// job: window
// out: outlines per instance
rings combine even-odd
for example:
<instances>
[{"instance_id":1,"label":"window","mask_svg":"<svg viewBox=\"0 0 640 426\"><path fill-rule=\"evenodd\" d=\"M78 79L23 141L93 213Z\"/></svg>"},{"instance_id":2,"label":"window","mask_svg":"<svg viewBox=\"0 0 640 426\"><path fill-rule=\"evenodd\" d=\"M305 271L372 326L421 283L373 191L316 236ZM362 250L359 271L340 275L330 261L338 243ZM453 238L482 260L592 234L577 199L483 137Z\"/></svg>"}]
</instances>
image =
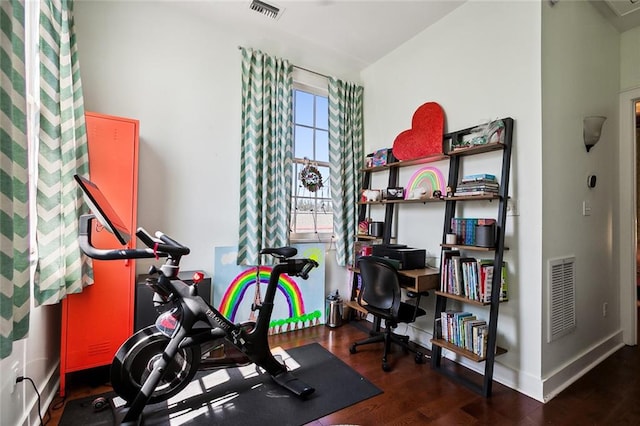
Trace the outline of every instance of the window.
<instances>
[{"instance_id":1,"label":"window","mask_svg":"<svg viewBox=\"0 0 640 426\"><path fill-rule=\"evenodd\" d=\"M302 241L330 241L333 231L333 214L330 187L328 124L328 97L326 89L321 89L296 82L294 86L294 98L293 102L294 114L294 159L291 218L290 226L291 234L291 240ZM319 172L322 184L314 191L308 180L301 179L301 171Z\"/></svg>"}]
</instances>

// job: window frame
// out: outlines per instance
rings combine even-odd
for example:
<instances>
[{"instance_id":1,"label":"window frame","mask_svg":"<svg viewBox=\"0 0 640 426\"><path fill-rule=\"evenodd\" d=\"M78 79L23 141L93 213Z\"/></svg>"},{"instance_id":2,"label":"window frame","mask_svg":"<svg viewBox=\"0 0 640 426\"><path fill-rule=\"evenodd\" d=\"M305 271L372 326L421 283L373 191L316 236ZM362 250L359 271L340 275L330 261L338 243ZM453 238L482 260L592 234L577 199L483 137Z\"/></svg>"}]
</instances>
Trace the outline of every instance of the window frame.
<instances>
[{"instance_id":1,"label":"window frame","mask_svg":"<svg viewBox=\"0 0 640 426\"><path fill-rule=\"evenodd\" d=\"M331 232L317 232L317 229L312 232L294 232L293 225L296 213L294 207L297 197L293 195L298 185L298 181L297 164L305 164L305 159L292 157L292 200L291 204L289 238L291 242L332 242L334 234L333 226ZM327 78L295 68L294 73L293 91L292 94L295 103L295 91L300 90L318 96L322 96L328 99L328 82ZM327 161L317 161L314 159L309 159L312 164L330 169L330 163ZM327 197L318 197L316 196L312 198L317 204L317 200L327 200L333 204L331 196ZM295 117L292 122L294 137L295 139ZM316 143L314 134L314 145ZM310 198L308 197L299 197L302 198Z\"/></svg>"}]
</instances>

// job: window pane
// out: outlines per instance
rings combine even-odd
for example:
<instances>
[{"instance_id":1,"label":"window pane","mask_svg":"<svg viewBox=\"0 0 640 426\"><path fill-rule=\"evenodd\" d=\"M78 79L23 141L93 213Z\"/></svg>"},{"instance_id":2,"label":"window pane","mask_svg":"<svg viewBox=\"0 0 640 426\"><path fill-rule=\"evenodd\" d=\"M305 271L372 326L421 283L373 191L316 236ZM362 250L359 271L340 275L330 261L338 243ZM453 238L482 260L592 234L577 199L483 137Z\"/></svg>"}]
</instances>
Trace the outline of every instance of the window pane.
<instances>
[{"instance_id":1,"label":"window pane","mask_svg":"<svg viewBox=\"0 0 640 426\"><path fill-rule=\"evenodd\" d=\"M294 153L295 163L292 190L292 201L291 226L292 238L305 240L318 238L319 234L323 234L323 239L332 234L333 230L332 204L330 190L330 177L328 139L328 98L321 94L317 94L312 90L308 92L297 89L294 92L295 111L294 124ZM315 192L311 192L302 185L299 176L301 170L308 164L305 158L311 161L321 173L323 186Z\"/></svg>"},{"instance_id":2,"label":"window pane","mask_svg":"<svg viewBox=\"0 0 640 426\"><path fill-rule=\"evenodd\" d=\"M295 137L295 144L294 157L299 158L305 158L313 159L313 129L296 125L294 139Z\"/></svg>"},{"instance_id":3,"label":"window pane","mask_svg":"<svg viewBox=\"0 0 640 426\"><path fill-rule=\"evenodd\" d=\"M316 121L315 126L318 128L328 130L328 97L316 96Z\"/></svg>"},{"instance_id":4,"label":"window pane","mask_svg":"<svg viewBox=\"0 0 640 426\"><path fill-rule=\"evenodd\" d=\"M317 210L318 214L331 214L332 212L332 203L330 199L321 199L317 200Z\"/></svg>"},{"instance_id":5,"label":"window pane","mask_svg":"<svg viewBox=\"0 0 640 426\"><path fill-rule=\"evenodd\" d=\"M323 187L322 189L327 191L330 185L330 171L329 167L322 166L318 166L318 170L322 176ZM330 194L325 197L330 198Z\"/></svg>"},{"instance_id":6,"label":"window pane","mask_svg":"<svg viewBox=\"0 0 640 426\"><path fill-rule=\"evenodd\" d=\"M315 160L323 162L329 162L329 154L328 135L328 131L322 130L316 130L316 147Z\"/></svg>"},{"instance_id":7,"label":"window pane","mask_svg":"<svg viewBox=\"0 0 640 426\"><path fill-rule=\"evenodd\" d=\"M295 90L295 123L309 126L313 126L313 105L314 97L312 94L298 90Z\"/></svg>"},{"instance_id":8,"label":"window pane","mask_svg":"<svg viewBox=\"0 0 640 426\"><path fill-rule=\"evenodd\" d=\"M312 212L299 212L296 216L296 222L295 229L297 233L305 233L314 232L314 220Z\"/></svg>"},{"instance_id":9,"label":"window pane","mask_svg":"<svg viewBox=\"0 0 640 426\"><path fill-rule=\"evenodd\" d=\"M297 199L296 206L296 210L298 214L305 213L310 213L314 211L315 204L314 200L308 198L302 197L301 197Z\"/></svg>"},{"instance_id":10,"label":"window pane","mask_svg":"<svg viewBox=\"0 0 640 426\"><path fill-rule=\"evenodd\" d=\"M332 214L320 214L320 212L317 216L317 233L333 233L333 218Z\"/></svg>"}]
</instances>

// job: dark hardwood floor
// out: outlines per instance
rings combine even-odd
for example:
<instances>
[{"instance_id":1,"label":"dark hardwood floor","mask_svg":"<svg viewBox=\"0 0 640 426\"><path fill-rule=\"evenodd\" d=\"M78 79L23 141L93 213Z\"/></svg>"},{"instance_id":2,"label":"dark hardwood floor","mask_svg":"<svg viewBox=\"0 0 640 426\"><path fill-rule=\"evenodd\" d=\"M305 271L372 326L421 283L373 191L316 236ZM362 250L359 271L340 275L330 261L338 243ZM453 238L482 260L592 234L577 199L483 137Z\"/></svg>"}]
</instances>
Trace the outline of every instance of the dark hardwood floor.
<instances>
[{"instance_id":1,"label":"dark hardwood floor","mask_svg":"<svg viewBox=\"0 0 640 426\"><path fill-rule=\"evenodd\" d=\"M406 355L397 348L390 357L392 372L386 373L381 370L381 345L370 345L358 348L358 353L351 355L348 350L350 343L367 336L366 322L352 322L335 329L320 326L270 337L272 347L280 346L285 349L313 342L318 342L383 390L384 393L317 420L310 425L321 426L342 424L359 425L554 425L640 425L640 348L625 346L548 403L544 404L494 382L492 398L485 399L431 369L429 363L415 364L412 354ZM109 391L105 368L71 374L67 380L67 400ZM45 419L48 425L58 425L65 402L56 397ZM462 368L444 359L450 368Z\"/></svg>"}]
</instances>

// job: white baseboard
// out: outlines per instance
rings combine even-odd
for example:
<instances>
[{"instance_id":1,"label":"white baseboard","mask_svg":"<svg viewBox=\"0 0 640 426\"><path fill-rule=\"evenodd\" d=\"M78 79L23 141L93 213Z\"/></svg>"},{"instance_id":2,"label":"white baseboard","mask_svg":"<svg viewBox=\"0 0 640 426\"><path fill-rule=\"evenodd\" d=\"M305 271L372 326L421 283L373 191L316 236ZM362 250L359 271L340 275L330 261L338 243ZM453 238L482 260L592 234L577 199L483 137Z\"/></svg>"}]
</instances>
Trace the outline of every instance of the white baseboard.
<instances>
[{"instance_id":1,"label":"white baseboard","mask_svg":"<svg viewBox=\"0 0 640 426\"><path fill-rule=\"evenodd\" d=\"M619 349L624 345L622 331L619 330L584 351L569 362L557 369L545 378L540 378L511 368L500 363L497 357L494 366L494 380L525 395L544 403L550 400ZM432 333L410 324L404 330L402 325L395 331L401 334L408 334L411 340L432 351L431 339ZM443 348L442 355L448 359L480 374L484 374L484 364L471 361Z\"/></svg>"},{"instance_id":2,"label":"white baseboard","mask_svg":"<svg viewBox=\"0 0 640 426\"><path fill-rule=\"evenodd\" d=\"M617 331L586 350L571 361L560 367L548 376L544 378L535 377L531 375L508 367L500 363L498 357L494 365L494 380L506 386L541 402L547 402L557 395L624 345L622 331ZM450 351L442 349L443 356L452 361L462 365L480 374L484 374L484 363L473 362ZM428 349L433 349L430 341L432 333L410 326L407 331L412 339Z\"/></svg>"},{"instance_id":3,"label":"white baseboard","mask_svg":"<svg viewBox=\"0 0 640 426\"><path fill-rule=\"evenodd\" d=\"M539 378L518 370L509 367L499 362L499 357L497 357L494 366L493 380L507 387L534 399L544 403L543 396L543 383ZM443 356L479 374L484 374L485 362L478 363L465 358L443 348Z\"/></svg>"},{"instance_id":4,"label":"white baseboard","mask_svg":"<svg viewBox=\"0 0 640 426\"><path fill-rule=\"evenodd\" d=\"M542 379L543 387L544 402L547 402L557 395L619 349L624 346L622 329L618 331L589 348L569 362L555 370L546 377Z\"/></svg>"}]
</instances>

